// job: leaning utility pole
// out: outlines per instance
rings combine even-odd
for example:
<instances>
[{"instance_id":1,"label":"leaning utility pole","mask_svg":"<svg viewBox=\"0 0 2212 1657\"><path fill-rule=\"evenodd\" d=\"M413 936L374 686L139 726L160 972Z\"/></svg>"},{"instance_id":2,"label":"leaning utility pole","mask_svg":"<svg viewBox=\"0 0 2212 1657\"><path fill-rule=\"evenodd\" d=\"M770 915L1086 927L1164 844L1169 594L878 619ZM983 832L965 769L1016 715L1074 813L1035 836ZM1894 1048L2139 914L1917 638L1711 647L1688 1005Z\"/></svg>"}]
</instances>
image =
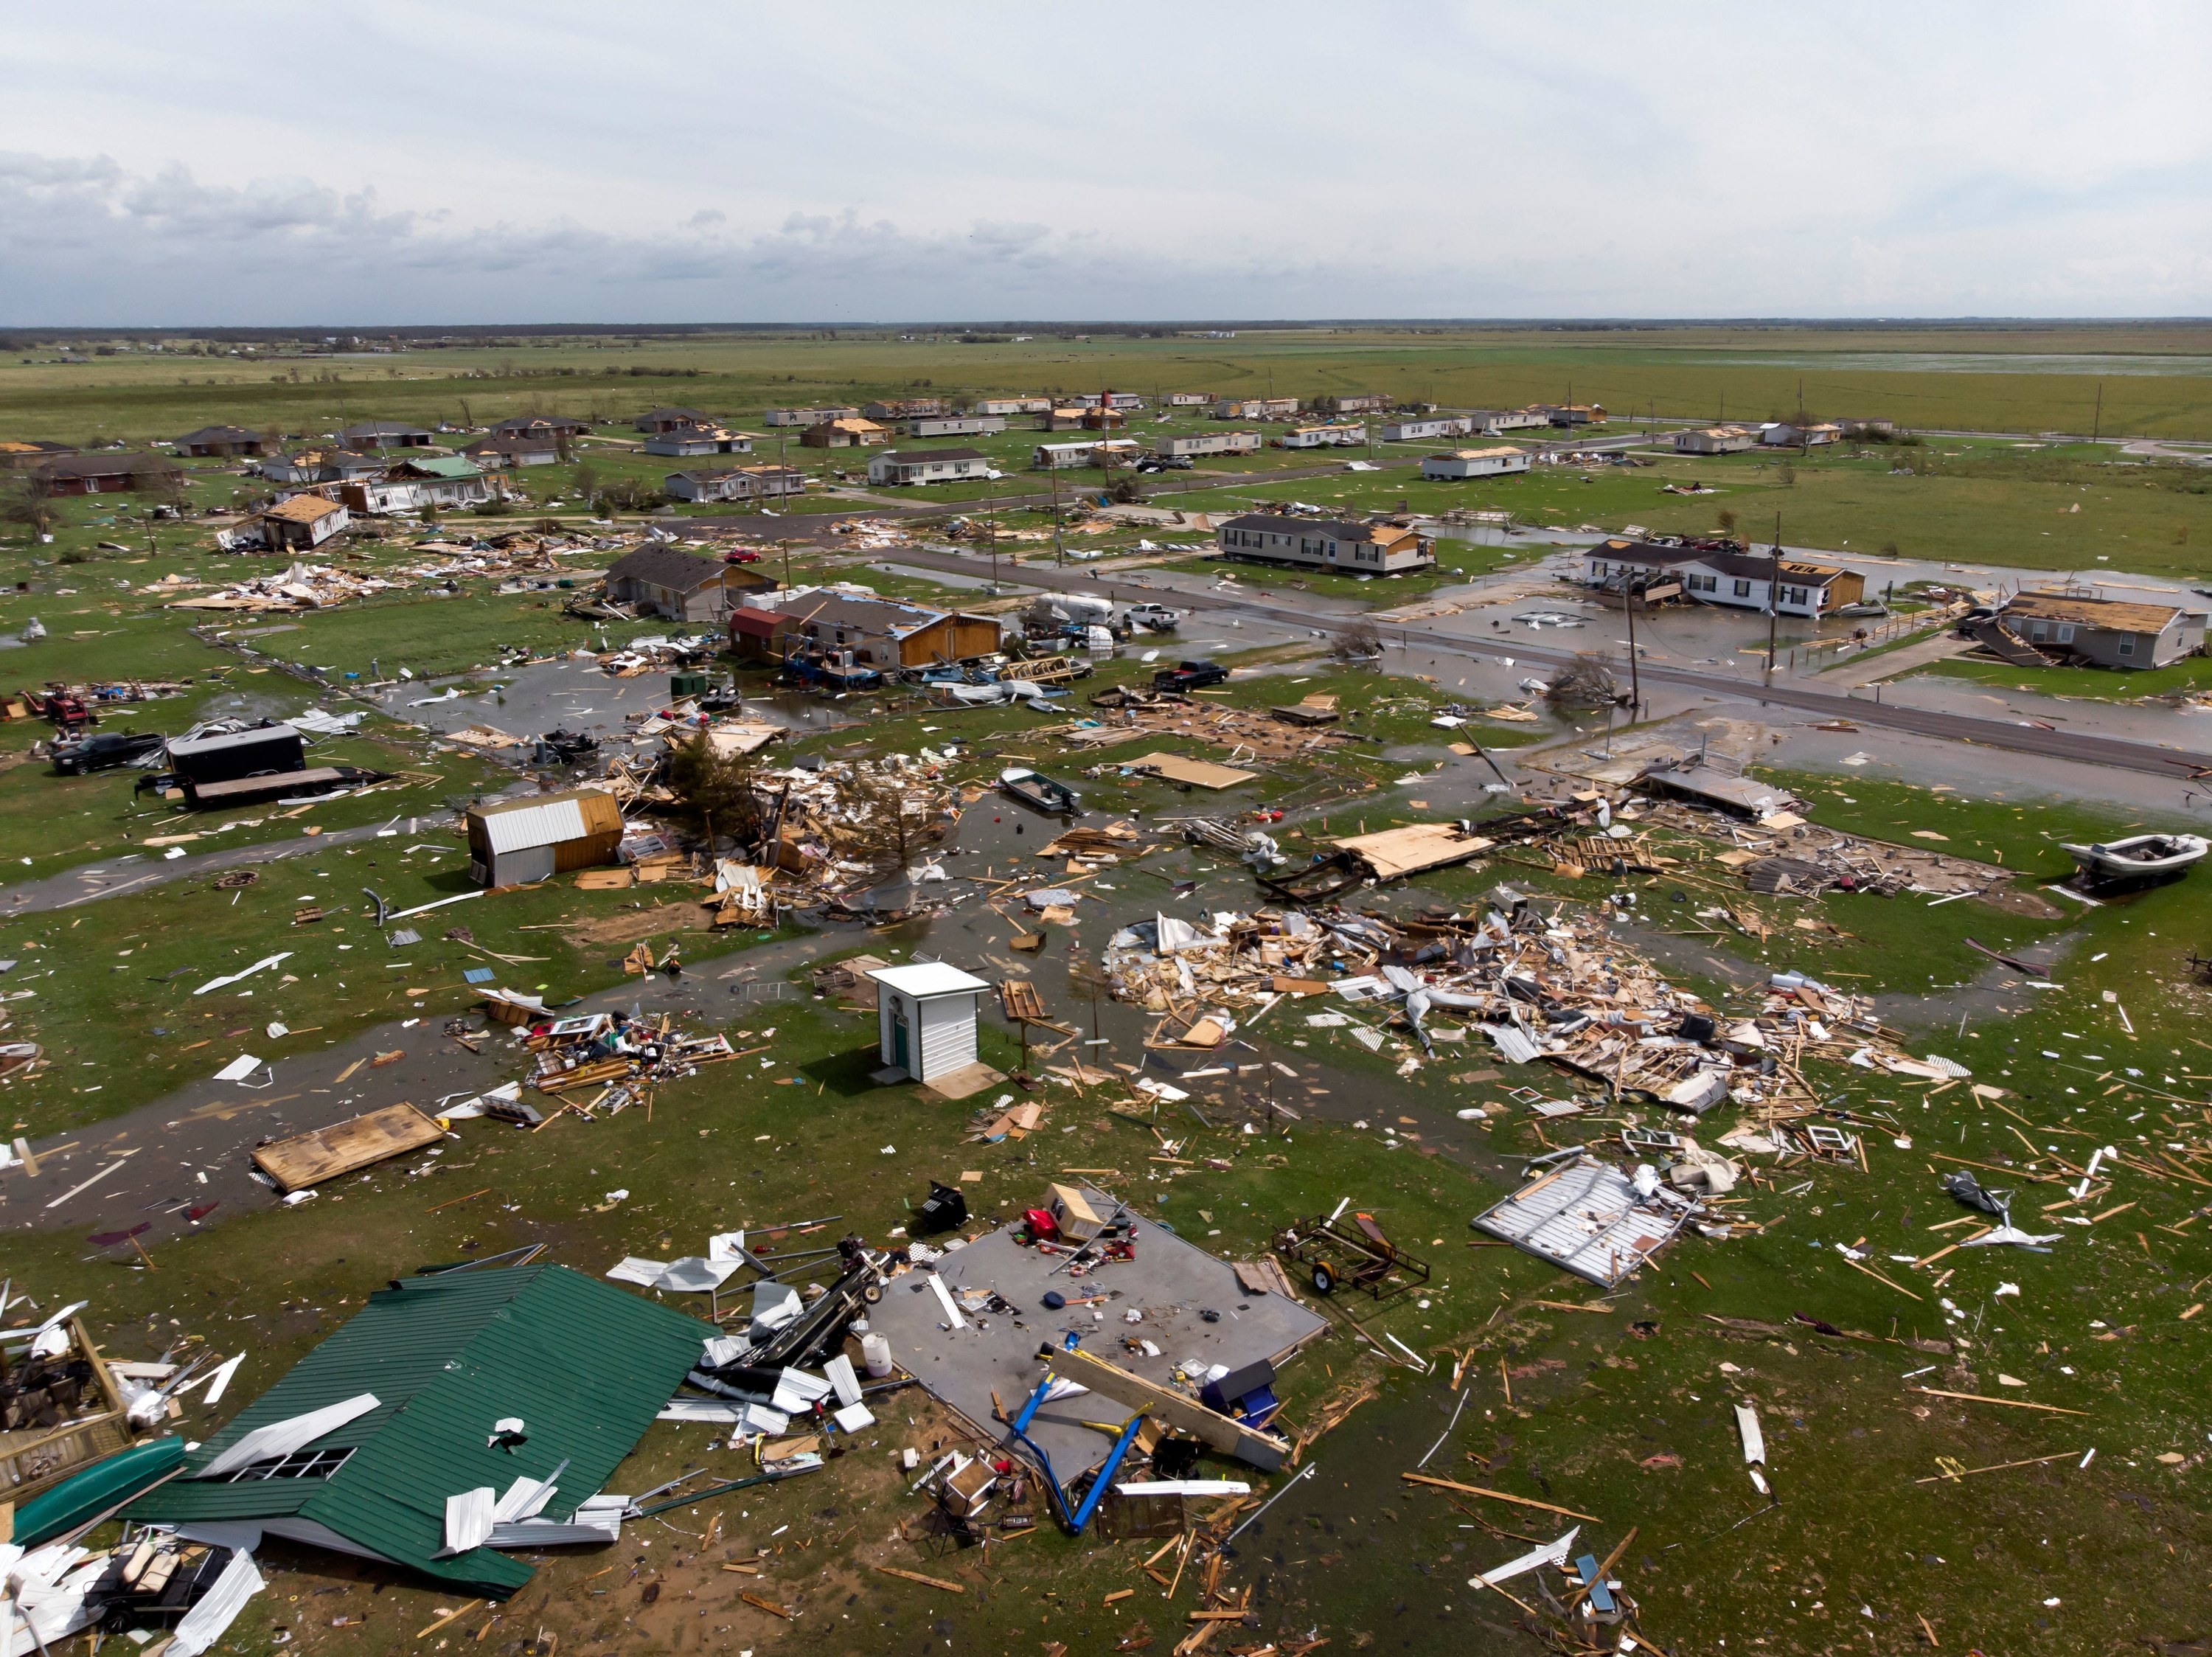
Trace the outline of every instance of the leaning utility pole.
<instances>
[{"instance_id":1,"label":"leaning utility pole","mask_svg":"<svg viewBox=\"0 0 2212 1657\"><path fill-rule=\"evenodd\" d=\"M1634 575L1632 571L1623 575L1624 608L1627 619L1629 665L1632 681L1632 698L1630 710L1632 723L1640 711L1640 688L1634 620L1635 608Z\"/></svg>"},{"instance_id":2,"label":"leaning utility pole","mask_svg":"<svg viewBox=\"0 0 2212 1657\"><path fill-rule=\"evenodd\" d=\"M2101 399L2103 381L2100 380L2097 383L2095 411L2093 419L2093 431L2092 441L2093 444L2097 442L2100 435L2101 423Z\"/></svg>"}]
</instances>

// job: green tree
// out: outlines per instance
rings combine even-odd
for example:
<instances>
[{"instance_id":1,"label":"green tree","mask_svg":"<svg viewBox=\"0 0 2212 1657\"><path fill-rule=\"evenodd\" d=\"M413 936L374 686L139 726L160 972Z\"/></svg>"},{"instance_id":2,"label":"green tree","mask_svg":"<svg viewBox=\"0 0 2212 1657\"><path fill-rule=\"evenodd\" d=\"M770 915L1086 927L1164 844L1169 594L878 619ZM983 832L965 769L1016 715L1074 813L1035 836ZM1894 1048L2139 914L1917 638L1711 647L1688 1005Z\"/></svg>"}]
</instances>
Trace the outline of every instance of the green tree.
<instances>
[{"instance_id":1,"label":"green tree","mask_svg":"<svg viewBox=\"0 0 2212 1657\"><path fill-rule=\"evenodd\" d=\"M762 807L755 784L755 766L750 756L720 752L703 731L672 749L664 779L675 798L675 814L714 836L734 837L742 843L758 838Z\"/></svg>"}]
</instances>

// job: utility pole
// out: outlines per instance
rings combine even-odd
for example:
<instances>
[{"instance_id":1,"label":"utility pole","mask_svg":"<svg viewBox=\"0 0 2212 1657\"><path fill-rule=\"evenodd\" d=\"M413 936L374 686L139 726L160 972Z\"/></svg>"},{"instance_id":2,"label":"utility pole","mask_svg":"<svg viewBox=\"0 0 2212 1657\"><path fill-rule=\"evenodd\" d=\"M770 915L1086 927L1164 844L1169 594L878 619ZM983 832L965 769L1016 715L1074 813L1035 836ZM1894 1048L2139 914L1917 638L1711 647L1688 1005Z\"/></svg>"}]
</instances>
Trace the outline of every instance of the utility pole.
<instances>
[{"instance_id":1,"label":"utility pole","mask_svg":"<svg viewBox=\"0 0 2212 1657\"><path fill-rule=\"evenodd\" d=\"M2093 444L2098 442L2100 435L2101 423L2101 398L2103 383L2101 378L2097 383L2095 411L2093 419Z\"/></svg>"},{"instance_id":2,"label":"utility pole","mask_svg":"<svg viewBox=\"0 0 2212 1657\"><path fill-rule=\"evenodd\" d=\"M1771 685L1774 662L1778 645L1779 570L1783 550L1780 528L1781 515L1778 509L1771 559L1770 602L1770 637L1762 680L1763 685Z\"/></svg>"},{"instance_id":3,"label":"utility pole","mask_svg":"<svg viewBox=\"0 0 2212 1657\"><path fill-rule=\"evenodd\" d=\"M1631 717L1633 723L1640 710L1640 685L1634 622L1635 607L1634 574L1624 574L1624 608L1627 618L1629 663L1632 683Z\"/></svg>"},{"instance_id":4,"label":"utility pole","mask_svg":"<svg viewBox=\"0 0 2212 1657\"><path fill-rule=\"evenodd\" d=\"M1052 491L1054 522L1054 535L1056 566L1064 567L1066 560L1061 529L1062 521L1058 485L1057 466L1048 466L1048 478Z\"/></svg>"}]
</instances>

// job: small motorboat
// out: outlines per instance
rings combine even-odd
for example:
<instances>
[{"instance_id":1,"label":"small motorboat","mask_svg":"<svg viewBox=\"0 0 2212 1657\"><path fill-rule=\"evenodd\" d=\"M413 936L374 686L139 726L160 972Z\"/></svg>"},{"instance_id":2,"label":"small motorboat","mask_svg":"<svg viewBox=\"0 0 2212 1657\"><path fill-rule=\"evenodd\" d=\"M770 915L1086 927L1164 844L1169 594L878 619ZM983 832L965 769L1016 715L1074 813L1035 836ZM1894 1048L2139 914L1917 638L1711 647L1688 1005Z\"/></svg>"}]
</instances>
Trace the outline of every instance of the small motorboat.
<instances>
[{"instance_id":1,"label":"small motorboat","mask_svg":"<svg viewBox=\"0 0 2212 1657\"><path fill-rule=\"evenodd\" d=\"M2144 834L2106 843L2061 845L2075 859L2085 880L2103 886L2145 884L2178 878L2206 856L2212 844L2203 838L2187 834Z\"/></svg>"},{"instance_id":2,"label":"small motorboat","mask_svg":"<svg viewBox=\"0 0 2212 1657\"><path fill-rule=\"evenodd\" d=\"M1083 816L1079 794L1073 788L1028 768L1011 767L1002 771L998 783L1001 791L1015 801L1048 814L1065 816Z\"/></svg>"},{"instance_id":3,"label":"small motorboat","mask_svg":"<svg viewBox=\"0 0 2212 1657\"><path fill-rule=\"evenodd\" d=\"M1893 613L1886 605L1877 600L1865 600L1839 606L1828 613L1838 617L1858 618L1886 618Z\"/></svg>"}]
</instances>

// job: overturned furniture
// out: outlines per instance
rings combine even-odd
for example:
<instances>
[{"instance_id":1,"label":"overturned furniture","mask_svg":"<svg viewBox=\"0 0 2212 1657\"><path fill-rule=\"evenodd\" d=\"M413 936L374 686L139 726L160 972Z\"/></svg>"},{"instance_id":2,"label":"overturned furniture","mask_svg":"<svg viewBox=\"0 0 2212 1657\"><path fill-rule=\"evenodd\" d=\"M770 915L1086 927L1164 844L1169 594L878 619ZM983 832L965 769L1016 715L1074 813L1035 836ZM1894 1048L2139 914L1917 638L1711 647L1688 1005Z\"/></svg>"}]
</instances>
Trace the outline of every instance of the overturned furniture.
<instances>
[{"instance_id":1,"label":"overturned furniture","mask_svg":"<svg viewBox=\"0 0 2212 1657\"><path fill-rule=\"evenodd\" d=\"M1472 1226L1602 1287L1614 1288L1672 1238L1697 1207L1694 1203L1652 1183L1648 1193L1613 1166L1582 1156L1540 1178L1474 1218Z\"/></svg>"}]
</instances>

